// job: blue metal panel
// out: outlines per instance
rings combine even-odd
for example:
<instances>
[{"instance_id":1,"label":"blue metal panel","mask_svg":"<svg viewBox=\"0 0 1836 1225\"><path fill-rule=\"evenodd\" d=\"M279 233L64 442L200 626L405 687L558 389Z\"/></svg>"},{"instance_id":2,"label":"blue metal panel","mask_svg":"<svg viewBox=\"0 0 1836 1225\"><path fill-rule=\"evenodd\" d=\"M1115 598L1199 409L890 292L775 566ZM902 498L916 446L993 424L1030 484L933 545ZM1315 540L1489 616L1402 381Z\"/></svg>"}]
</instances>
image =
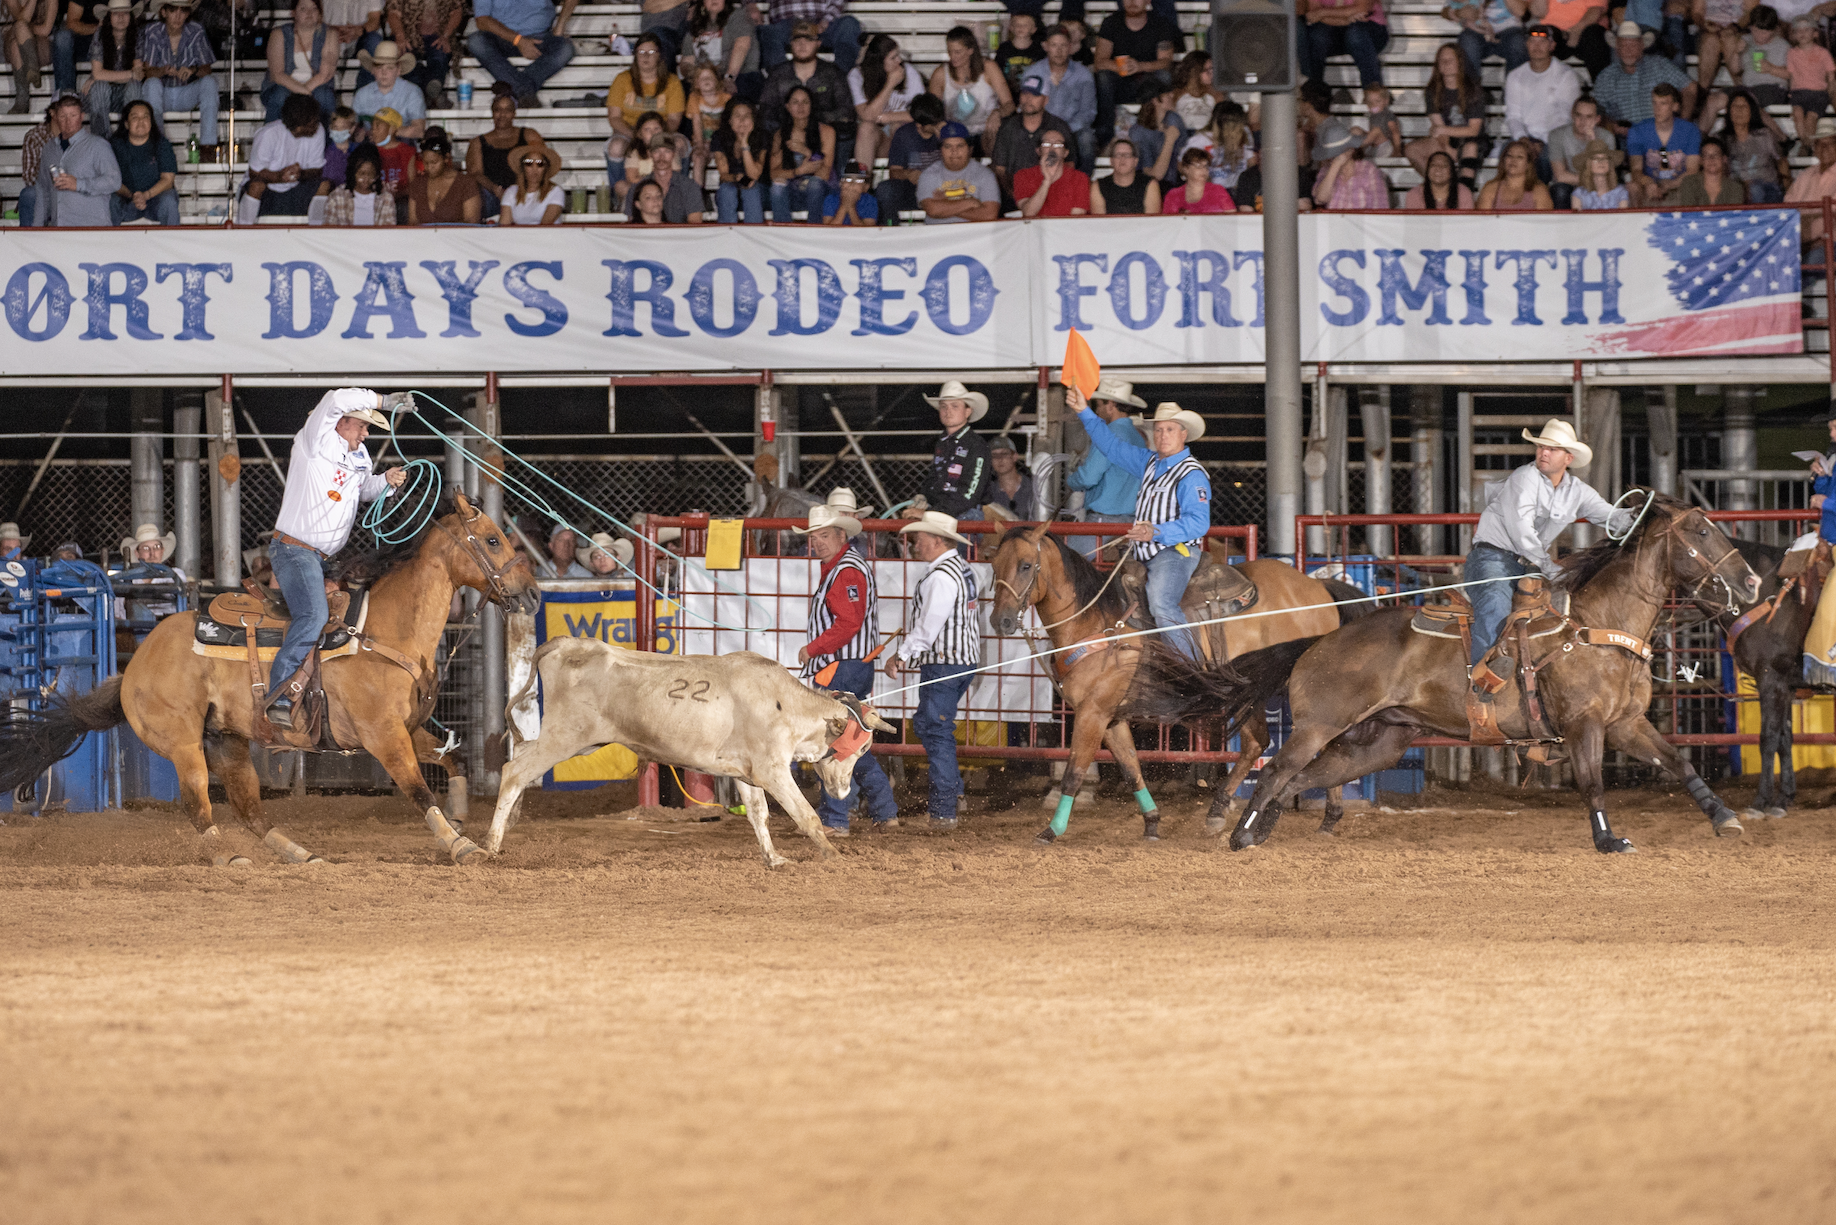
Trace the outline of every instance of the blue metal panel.
<instances>
[{"instance_id":1,"label":"blue metal panel","mask_svg":"<svg viewBox=\"0 0 1836 1225\"><path fill-rule=\"evenodd\" d=\"M107 576L97 565L83 561L65 561L46 566L28 560L8 564L0 582L6 600L0 606L0 691L7 702L42 711L53 694L72 696L89 692L115 672L114 598ZM0 797L0 806L33 812L54 801L73 811L100 811L120 804L121 792L113 732L86 734L75 753L52 767L32 788L32 794Z\"/></svg>"}]
</instances>

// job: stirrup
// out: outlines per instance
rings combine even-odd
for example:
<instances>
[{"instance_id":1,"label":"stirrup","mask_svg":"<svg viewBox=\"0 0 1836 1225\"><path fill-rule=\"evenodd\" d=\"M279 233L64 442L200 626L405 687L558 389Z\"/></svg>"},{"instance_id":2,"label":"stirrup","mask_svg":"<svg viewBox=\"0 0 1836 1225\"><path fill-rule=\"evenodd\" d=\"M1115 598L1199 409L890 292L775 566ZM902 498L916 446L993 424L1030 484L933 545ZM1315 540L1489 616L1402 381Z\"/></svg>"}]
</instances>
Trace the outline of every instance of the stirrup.
<instances>
[{"instance_id":1,"label":"stirrup","mask_svg":"<svg viewBox=\"0 0 1836 1225\"><path fill-rule=\"evenodd\" d=\"M293 717L294 705L291 699L283 697L270 704L264 712L265 717L275 726L289 731L293 730Z\"/></svg>"}]
</instances>

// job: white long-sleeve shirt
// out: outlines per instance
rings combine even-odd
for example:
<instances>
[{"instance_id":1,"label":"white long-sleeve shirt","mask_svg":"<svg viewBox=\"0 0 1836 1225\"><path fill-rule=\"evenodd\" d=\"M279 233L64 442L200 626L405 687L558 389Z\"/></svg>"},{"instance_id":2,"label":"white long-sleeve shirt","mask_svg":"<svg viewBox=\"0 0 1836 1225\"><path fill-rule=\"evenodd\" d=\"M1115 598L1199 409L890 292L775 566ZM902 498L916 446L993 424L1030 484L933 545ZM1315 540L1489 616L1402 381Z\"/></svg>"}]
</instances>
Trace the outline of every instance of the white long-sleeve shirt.
<instances>
[{"instance_id":1,"label":"white long-sleeve shirt","mask_svg":"<svg viewBox=\"0 0 1836 1225\"><path fill-rule=\"evenodd\" d=\"M361 504L391 492L384 477L372 473L372 457L362 444L353 449L335 430L347 410L379 407L380 398L377 392L359 388L343 388L327 392L294 437L282 505L275 529L330 556L344 548L355 525Z\"/></svg>"},{"instance_id":2,"label":"white long-sleeve shirt","mask_svg":"<svg viewBox=\"0 0 1836 1225\"><path fill-rule=\"evenodd\" d=\"M1581 82L1573 69L1560 61L1552 61L1546 70L1539 75L1528 62L1507 73L1504 92L1506 124L1513 139L1529 138L1546 142L1549 133L1569 123L1574 102L1581 92Z\"/></svg>"},{"instance_id":3,"label":"white long-sleeve shirt","mask_svg":"<svg viewBox=\"0 0 1836 1225\"><path fill-rule=\"evenodd\" d=\"M1619 530L1629 527L1635 516L1626 509L1614 510L1601 495L1569 472L1558 487L1532 463L1516 468L1505 481L1494 484L1473 536L1474 544L1483 543L1514 553L1553 578L1559 571L1548 550L1557 536L1575 521L1584 520Z\"/></svg>"},{"instance_id":4,"label":"white long-sleeve shirt","mask_svg":"<svg viewBox=\"0 0 1836 1225\"><path fill-rule=\"evenodd\" d=\"M976 592L974 575L953 548L932 560L918 583L913 621L896 653L904 666L928 663L976 664L980 662L980 642L976 611Z\"/></svg>"}]
</instances>

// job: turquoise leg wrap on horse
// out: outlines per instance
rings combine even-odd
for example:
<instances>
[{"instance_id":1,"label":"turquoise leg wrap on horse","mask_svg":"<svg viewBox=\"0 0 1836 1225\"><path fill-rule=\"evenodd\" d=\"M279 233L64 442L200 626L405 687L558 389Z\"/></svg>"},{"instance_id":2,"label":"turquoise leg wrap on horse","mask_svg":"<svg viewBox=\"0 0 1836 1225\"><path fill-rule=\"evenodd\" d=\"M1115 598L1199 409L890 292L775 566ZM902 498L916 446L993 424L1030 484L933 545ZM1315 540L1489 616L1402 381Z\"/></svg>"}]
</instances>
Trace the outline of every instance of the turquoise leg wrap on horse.
<instances>
[{"instance_id":1,"label":"turquoise leg wrap on horse","mask_svg":"<svg viewBox=\"0 0 1836 1225\"><path fill-rule=\"evenodd\" d=\"M1157 813L1157 806L1146 787L1133 792L1143 815Z\"/></svg>"},{"instance_id":2,"label":"turquoise leg wrap on horse","mask_svg":"<svg viewBox=\"0 0 1836 1225\"><path fill-rule=\"evenodd\" d=\"M1068 822L1075 800L1075 794L1063 794L1059 802L1055 814L1050 823L1050 828L1055 836L1064 836L1068 827Z\"/></svg>"}]
</instances>

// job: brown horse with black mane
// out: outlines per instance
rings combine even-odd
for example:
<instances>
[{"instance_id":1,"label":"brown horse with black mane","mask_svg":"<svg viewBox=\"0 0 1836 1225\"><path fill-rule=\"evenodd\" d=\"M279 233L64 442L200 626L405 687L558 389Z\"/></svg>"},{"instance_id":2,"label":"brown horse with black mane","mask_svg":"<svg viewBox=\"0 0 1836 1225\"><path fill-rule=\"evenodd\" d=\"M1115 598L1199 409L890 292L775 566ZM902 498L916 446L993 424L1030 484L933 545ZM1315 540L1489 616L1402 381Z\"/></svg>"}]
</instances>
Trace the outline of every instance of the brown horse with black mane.
<instances>
[{"instance_id":1,"label":"brown horse with black mane","mask_svg":"<svg viewBox=\"0 0 1836 1225\"><path fill-rule=\"evenodd\" d=\"M1623 543L1607 541L1565 557L1558 587L1571 596L1559 630L1536 642L1537 688L1548 723L1564 744L1589 811L1594 845L1605 854L1634 850L1629 841L1614 836L1604 808L1603 753L1607 746L1651 762L1681 780L1719 835L1741 834L1740 822L1647 719L1652 684L1648 658L1632 646L1648 642L1672 588L1683 585L1691 598L1730 608L1756 598L1761 582L1727 537L1700 511L1665 495L1652 495L1647 512ZM1236 661L1247 682L1229 711L1233 719L1251 718L1269 695L1287 686L1295 730L1266 769L1230 840L1234 851L1261 844L1269 837L1287 800L1309 788L1334 786L1393 764L1423 732L1465 738L1469 733L1467 655L1459 637L1431 636L1411 631L1415 609L1381 610L1311 643L1294 642ZM1499 730L1514 742L1541 739L1519 700L1519 681L1511 676L1494 701ZM1209 821L1222 826L1221 804L1215 802Z\"/></svg>"},{"instance_id":2,"label":"brown horse with black mane","mask_svg":"<svg viewBox=\"0 0 1836 1225\"><path fill-rule=\"evenodd\" d=\"M417 732L431 711L440 672L434 659L457 587L475 588L508 611L531 612L541 598L527 559L516 554L496 524L454 491L429 525L411 540L340 567L342 575L364 566L375 576L363 625L364 650L322 663L331 737L338 746L362 746L382 764L456 863L484 852L452 829L421 774ZM0 785L11 790L75 750L83 735L127 721L146 744L177 767L182 804L199 832L206 855L220 865L250 861L218 834L209 794L209 772L216 770L241 821L268 847L288 863L315 859L262 816L259 781L249 756L249 740L259 737L248 666L240 661L202 656L192 649L198 614L189 612L164 617L135 652L124 674L39 714L18 715L0 727Z\"/></svg>"},{"instance_id":3,"label":"brown horse with black mane","mask_svg":"<svg viewBox=\"0 0 1836 1225\"><path fill-rule=\"evenodd\" d=\"M1174 722L1215 719L1238 679L1227 663L1236 656L1295 638L1313 639L1364 613L1363 593L1345 583L1308 578L1283 561L1261 560L1239 563L1235 568L1256 585L1258 601L1237 619L1199 631L1210 641L1212 667L1195 666L1149 637L1113 638L1129 611L1120 588L1043 523L1007 531L993 559L996 593L992 624L999 635L1016 635L1027 607L1035 609L1055 650L1047 662L1076 720L1055 817L1038 839L1047 843L1062 835L1083 776L1105 742L1130 782L1144 817L1144 839L1158 839L1159 812L1142 779L1129 718ZM1241 720L1242 754L1219 787L1215 803L1226 806L1271 740L1264 718ZM1143 660L1153 661L1151 678L1141 672Z\"/></svg>"}]
</instances>

